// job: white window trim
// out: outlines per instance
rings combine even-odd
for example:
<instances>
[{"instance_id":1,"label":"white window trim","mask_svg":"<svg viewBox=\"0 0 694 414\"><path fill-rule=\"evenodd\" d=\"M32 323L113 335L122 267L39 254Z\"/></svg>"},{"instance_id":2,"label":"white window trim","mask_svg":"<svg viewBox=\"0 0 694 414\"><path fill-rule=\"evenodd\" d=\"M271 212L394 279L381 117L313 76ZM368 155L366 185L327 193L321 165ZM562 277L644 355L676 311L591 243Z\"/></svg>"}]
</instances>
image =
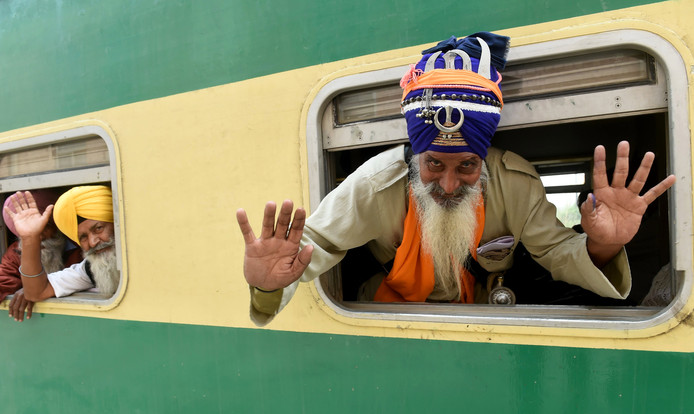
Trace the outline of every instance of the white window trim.
<instances>
[{"instance_id":1,"label":"white window trim","mask_svg":"<svg viewBox=\"0 0 694 414\"><path fill-rule=\"evenodd\" d=\"M70 186L75 186L93 182L110 182L113 197L114 225L115 229L114 233L118 268L121 274L121 280L117 290L112 296L105 298L103 294L86 292L78 292L72 295L61 298L52 298L45 301L49 303L72 304L94 306L102 310L107 310L113 307L122 297L122 291L126 286L123 268L123 255L121 249L121 220L119 212L119 195L115 144L106 130L98 125L88 125L80 127L64 130L4 143L0 143L0 153L9 152L37 147L89 137L97 136L104 140L108 149L109 167L86 168L73 171L39 174L5 180L0 188L0 192L6 193L31 188L35 189L42 188Z\"/></svg>"},{"instance_id":2,"label":"white window trim","mask_svg":"<svg viewBox=\"0 0 694 414\"><path fill-rule=\"evenodd\" d=\"M667 107L669 118L669 163L671 170L677 177L677 183L669 191L671 249L672 266L680 282L680 288L671 304L662 309L626 308L591 309L587 307L518 305L514 307L500 307L488 305L468 305L464 307L454 305L404 304L381 304L351 303L347 306L334 302L324 290L318 277L313 281L321 298L335 313L348 318L407 321L445 322L465 324L528 326L572 328L592 328L616 330L636 330L650 328L670 321L685 305L692 287L692 235L691 156L687 67L676 48L665 39L653 33L639 30L625 29L511 48L508 62L517 62L574 53L583 53L613 48L631 48L645 51L655 58L667 81ZM323 114L333 98L341 92L391 83L400 79L407 67L397 67L388 69L348 76L331 81L320 90L309 108L307 122L308 177L311 210L315 211L325 193L322 123ZM532 119L523 124L541 124L543 119ZM501 127L508 126L508 121L502 116Z\"/></svg>"}]
</instances>

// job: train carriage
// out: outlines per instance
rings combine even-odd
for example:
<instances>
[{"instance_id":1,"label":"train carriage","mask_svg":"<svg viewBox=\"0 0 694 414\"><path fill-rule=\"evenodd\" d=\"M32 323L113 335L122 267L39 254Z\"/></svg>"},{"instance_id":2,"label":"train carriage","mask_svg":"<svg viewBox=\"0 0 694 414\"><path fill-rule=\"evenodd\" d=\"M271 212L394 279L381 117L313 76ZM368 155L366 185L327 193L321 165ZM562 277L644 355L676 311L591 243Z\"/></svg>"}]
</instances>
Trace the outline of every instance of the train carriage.
<instances>
[{"instance_id":1,"label":"train carriage","mask_svg":"<svg viewBox=\"0 0 694 414\"><path fill-rule=\"evenodd\" d=\"M692 412L694 332L692 328L692 153L693 3L689 0L652 1L504 2L497 4L423 4L419 2L226 2L222 1L52 2L0 1L0 194L3 199L16 191L100 183L112 187L121 284L113 296L84 292L37 304L31 320L0 319L0 332L6 351L0 363L5 372L0 389L0 412L355 412L401 412L461 410L472 412ZM649 208L639 234L627 248L635 285L626 302L611 302L566 289L553 300L528 299L516 305L393 304L361 302L354 297L354 282L369 272L359 251L313 282L302 284L288 306L264 327L250 321L248 287L242 273L244 244L235 219L236 208L244 207L257 227L265 201L291 199L309 211L369 156L408 140L400 109L399 79L425 48L452 35L462 36L488 29L512 38L503 84L506 103L493 145L519 153L532 162L567 225L574 225L576 196L590 189L591 149L602 143L612 155L619 139L632 142L632 158L651 150L656 153L652 182L675 173L677 184ZM3 225L0 246L6 250L13 238ZM645 301L657 277L660 300ZM534 290L552 298L546 281ZM10 297L0 305L6 312Z\"/></svg>"}]
</instances>

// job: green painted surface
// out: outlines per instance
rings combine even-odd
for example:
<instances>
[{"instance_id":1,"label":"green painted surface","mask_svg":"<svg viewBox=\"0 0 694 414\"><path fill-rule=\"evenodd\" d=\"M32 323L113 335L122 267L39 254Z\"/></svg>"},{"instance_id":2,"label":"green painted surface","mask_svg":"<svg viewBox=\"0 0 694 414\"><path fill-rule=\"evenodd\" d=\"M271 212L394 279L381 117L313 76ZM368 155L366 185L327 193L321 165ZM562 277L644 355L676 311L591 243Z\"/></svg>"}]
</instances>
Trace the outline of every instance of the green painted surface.
<instances>
[{"instance_id":1,"label":"green painted surface","mask_svg":"<svg viewBox=\"0 0 694 414\"><path fill-rule=\"evenodd\" d=\"M341 59L418 44L433 43L454 34L463 35L482 30L496 30L650 3L655 0L604 0L534 1L503 0L495 3L458 1L428 2L417 0L357 0L324 3L311 0L252 1L238 0L173 1L147 0L116 1L112 0L2 0L0 4L0 131L7 130L125 104Z\"/></svg>"},{"instance_id":2,"label":"green painted surface","mask_svg":"<svg viewBox=\"0 0 694 414\"><path fill-rule=\"evenodd\" d=\"M107 320L49 315L36 317L20 324L3 317L0 324L5 352L0 362L3 373L0 400L1 412L131 413L302 412L311 413L414 412L634 413L689 412L693 411L694 354L527 346L345 336Z\"/></svg>"}]
</instances>

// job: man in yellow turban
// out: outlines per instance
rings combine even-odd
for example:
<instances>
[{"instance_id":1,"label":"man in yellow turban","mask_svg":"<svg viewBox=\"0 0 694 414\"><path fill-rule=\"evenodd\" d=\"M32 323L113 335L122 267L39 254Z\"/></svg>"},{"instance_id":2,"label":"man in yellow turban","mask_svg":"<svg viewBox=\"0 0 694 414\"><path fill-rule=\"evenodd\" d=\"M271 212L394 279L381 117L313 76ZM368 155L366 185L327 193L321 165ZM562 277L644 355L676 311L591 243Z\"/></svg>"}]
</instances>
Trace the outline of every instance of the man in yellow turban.
<instances>
[{"instance_id":1,"label":"man in yellow turban","mask_svg":"<svg viewBox=\"0 0 694 414\"><path fill-rule=\"evenodd\" d=\"M25 296L30 301L37 302L52 297L63 297L79 291L94 289L99 292L112 295L119 286L120 275L117 265L114 237L112 198L111 190L104 186L81 186L73 188L61 195L54 206L49 206L41 213L34 198L30 192L19 192L11 197L14 211L6 206L4 211L10 216L23 245L20 270ZM48 274L42 266L40 258L40 235L49 220L51 212L59 230L80 245L85 260L66 269ZM19 315L13 315L13 308L9 314L17 319Z\"/></svg>"}]
</instances>

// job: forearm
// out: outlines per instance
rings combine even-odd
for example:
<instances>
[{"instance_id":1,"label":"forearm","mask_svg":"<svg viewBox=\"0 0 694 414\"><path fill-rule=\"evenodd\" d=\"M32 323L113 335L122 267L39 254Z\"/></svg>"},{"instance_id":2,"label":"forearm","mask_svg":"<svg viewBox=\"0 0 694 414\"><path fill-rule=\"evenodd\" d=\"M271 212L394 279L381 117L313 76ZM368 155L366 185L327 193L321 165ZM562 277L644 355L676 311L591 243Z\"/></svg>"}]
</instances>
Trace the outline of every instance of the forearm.
<instances>
[{"instance_id":1,"label":"forearm","mask_svg":"<svg viewBox=\"0 0 694 414\"><path fill-rule=\"evenodd\" d=\"M28 300L35 302L44 300L52 296L52 290L45 271L42 266L40 253L41 245L40 237L26 237L22 239L22 250L20 270L25 296Z\"/></svg>"}]
</instances>

